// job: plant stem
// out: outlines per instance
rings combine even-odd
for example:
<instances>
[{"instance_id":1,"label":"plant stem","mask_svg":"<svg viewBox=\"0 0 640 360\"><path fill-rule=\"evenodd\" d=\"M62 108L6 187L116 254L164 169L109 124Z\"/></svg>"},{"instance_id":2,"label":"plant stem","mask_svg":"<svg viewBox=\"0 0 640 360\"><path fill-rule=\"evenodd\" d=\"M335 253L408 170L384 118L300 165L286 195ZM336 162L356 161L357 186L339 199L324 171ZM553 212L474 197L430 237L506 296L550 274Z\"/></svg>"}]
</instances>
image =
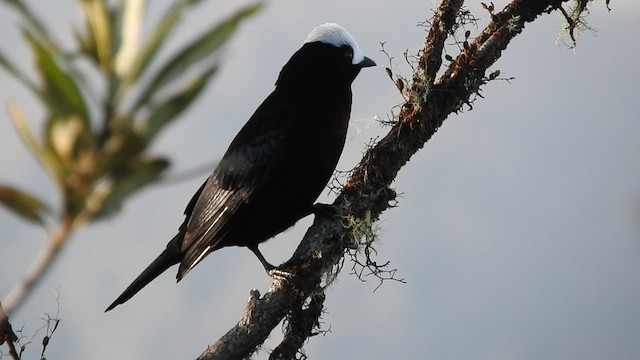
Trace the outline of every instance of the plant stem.
<instances>
[{"instance_id":1,"label":"plant stem","mask_svg":"<svg viewBox=\"0 0 640 360\"><path fill-rule=\"evenodd\" d=\"M11 315L15 311L22 305L38 283L48 271L57 258L71 234L73 227L73 219L65 216L62 221L59 229L50 235L47 245L36 258L31 265L25 276L11 291L2 302L4 308L7 315Z\"/></svg>"}]
</instances>

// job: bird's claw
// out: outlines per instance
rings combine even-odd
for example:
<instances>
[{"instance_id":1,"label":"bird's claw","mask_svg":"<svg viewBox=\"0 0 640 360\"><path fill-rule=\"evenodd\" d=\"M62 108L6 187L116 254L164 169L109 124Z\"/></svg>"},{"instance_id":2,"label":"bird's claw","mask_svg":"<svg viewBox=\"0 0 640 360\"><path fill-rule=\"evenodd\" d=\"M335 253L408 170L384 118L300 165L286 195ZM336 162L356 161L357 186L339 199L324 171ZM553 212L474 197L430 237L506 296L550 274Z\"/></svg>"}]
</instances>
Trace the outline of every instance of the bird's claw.
<instances>
[{"instance_id":1,"label":"bird's claw","mask_svg":"<svg viewBox=\"0 0 640 360\"><path fill-rule=\"evenodd\" d=\"M268 270L267 273L269 276L275 280L278 280L286 282L290 281L294 276L294 274L290 272L276 268L275 268Z\"/></svg>"}]
</instances>

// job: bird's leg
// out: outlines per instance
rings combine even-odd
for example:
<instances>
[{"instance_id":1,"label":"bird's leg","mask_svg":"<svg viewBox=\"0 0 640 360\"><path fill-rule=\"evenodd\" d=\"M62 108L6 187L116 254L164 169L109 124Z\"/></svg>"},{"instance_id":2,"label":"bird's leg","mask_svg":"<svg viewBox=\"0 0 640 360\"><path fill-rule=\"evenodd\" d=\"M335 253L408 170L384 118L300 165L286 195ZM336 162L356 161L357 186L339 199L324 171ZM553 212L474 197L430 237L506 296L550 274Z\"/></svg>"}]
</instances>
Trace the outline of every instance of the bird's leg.
<instances>
[{"instance_id":1,"label":"bird's leg","mask_svg":"<svg viewBox=\"0 0 640 360\"><path fill-rule=\"evenodd\" d=\"M326 218L330 219L334 218L337 214L338 213L335 207L334 206L329 204L315 203L312 207L312 213L317 216Z\"/></svg>"},{"instance_id":2,"label":"bird's leg","mask_svg":"<svg viewBox=\"0 0 640 360\"><path fill-rule=\"evenodd\" d=\"M262 254L259 250L257 245L258 244L254 245L247 246L256 256L259 260L265 269L267 273L268 273L276 268L275 266L266 261L266 260Z\"/></svg>"},{"instance_id":3,"label":"bird's leg","mask_svg":"<svg viewBox=\"0 0 640 360\"><path fill-rule=\"evenodd\" d=\"M287 281L289 279L294 276L293 274L284 270L281 270L276 267L268 262L266 260L258 248L258 244L254 245L247 246L256 256L260 261L267 273L270 277L279 279Z\"/></svg>"}]
</instances>

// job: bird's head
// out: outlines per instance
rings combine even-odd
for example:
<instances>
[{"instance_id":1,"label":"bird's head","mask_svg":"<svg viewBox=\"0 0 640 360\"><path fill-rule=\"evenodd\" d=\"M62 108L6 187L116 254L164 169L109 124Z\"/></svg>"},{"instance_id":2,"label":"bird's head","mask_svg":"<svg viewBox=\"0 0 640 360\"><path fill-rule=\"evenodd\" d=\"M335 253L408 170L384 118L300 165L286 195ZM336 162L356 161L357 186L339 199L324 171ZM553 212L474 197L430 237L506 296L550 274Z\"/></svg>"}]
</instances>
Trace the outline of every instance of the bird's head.
<instances>
[{"instance_id":1,"label":"bird's head","mask_svg":"<svg viewBox=\"0 0 640 360\"><path fill-rule=\"evenodd\" d=\"M343 28L339 25L334 23L326 23L316 27L310 32L301 48L297 51L283 68L280 74L277 84L291 82L299 84L304 83L329 83L334 82L343 83L349 87L362 68L376 66L375 62L363 54L354 38Z\"/></svg>"}]
</instances>

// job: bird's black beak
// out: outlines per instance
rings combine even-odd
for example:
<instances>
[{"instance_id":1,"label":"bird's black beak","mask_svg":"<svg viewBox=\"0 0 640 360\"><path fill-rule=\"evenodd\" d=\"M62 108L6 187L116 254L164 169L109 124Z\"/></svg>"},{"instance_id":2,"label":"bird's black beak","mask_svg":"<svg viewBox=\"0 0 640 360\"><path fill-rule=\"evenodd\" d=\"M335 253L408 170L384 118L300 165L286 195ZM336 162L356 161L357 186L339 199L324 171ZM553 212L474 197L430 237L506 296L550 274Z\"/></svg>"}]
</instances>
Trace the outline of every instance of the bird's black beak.
<instances>
[{"instance_id":1,"label":"bird's black beak","mask_svg":"<svg viewBox=\"0 0 640 360\"><path fill-rule=\"evenodd\" d=\"M369 58L365 56L363 60L359 63L357 64L360 68L376 66L376 63L372 60Z\"/></svg>"}]
</instances>

